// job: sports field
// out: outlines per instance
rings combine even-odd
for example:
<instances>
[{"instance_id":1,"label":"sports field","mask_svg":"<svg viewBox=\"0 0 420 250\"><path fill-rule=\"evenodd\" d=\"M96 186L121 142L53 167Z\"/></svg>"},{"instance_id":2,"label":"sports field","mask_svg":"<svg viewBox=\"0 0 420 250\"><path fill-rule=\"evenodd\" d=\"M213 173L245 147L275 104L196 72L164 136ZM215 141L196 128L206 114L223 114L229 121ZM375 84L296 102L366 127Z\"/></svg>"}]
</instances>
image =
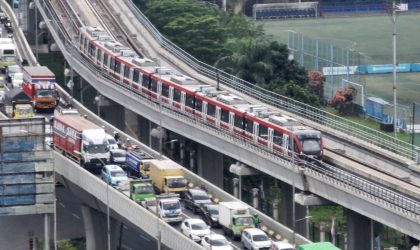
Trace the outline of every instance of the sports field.
<instances>
[{"instance_id":1,"label":"sports field","mask_svg":"<svg viewBox=\"0 0 420 250\"><path fill-rule=\"evenodd\" d=\"M274 39L286 44L288 40L288 30L302 33L314 39L318 39L321 41L332 43L336 46L345 48L347 47L360 52L366 55L366 64L392 64L392 42L393 24L390 16L359 16L355 17L342 17L294 20L268 20L258 21L257 24L262 24L266 33L272 35ZM407 15L400 15L397 19L397 63L420 63L420 14L411 14ZM420 103L420 73L397 73L398 94L398 103L410 105L414 102ZM392 74L382 74L380 75L369 75L366 80L367 84L366 92L392 102L392 91L393 79Z\"/></svg>"}]
</instances>

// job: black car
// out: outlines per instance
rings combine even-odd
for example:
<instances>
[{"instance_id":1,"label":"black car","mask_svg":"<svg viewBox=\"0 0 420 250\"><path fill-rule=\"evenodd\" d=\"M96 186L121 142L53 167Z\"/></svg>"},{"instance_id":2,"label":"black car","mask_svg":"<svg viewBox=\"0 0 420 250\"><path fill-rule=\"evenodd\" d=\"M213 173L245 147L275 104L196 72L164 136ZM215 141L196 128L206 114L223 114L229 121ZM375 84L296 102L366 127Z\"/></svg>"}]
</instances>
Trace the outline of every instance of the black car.
<instances>
[{"instance_id":1,"label":"black car","mask_svg":"<svg viewBox=\"0 0 420 250\"><path fill-rule=\"evenodd\" d=\"M113 165L114 164L122 166L125 165L126 159L126 150L120 149L110 149L110 161Z\"/></svg>"},{"instance_id":2,"label":"black car","mask_svg":"<svg viewBox=\"0 0 420 250\"><path fill-rule=\"evenodd\" d=\"M212 227L220 227L219 220L218 222L219 214L219 205L217 204L205 204L200 207L200 212L199 210L200 215L205 222Z\"/></svg>"},{"instance_id":3,"label":"black car","mask_svg":"<svg viewBox=\"0 0 420 250\"><path fill-rule=\"evenodd\" d=\"M212 202L207 192L201 189L189 189L185 192L184 196L185 208L191 209L194 213L198 213L200 209L200 206L206 204L212 204Z\"/></svg>"}]
</instances>

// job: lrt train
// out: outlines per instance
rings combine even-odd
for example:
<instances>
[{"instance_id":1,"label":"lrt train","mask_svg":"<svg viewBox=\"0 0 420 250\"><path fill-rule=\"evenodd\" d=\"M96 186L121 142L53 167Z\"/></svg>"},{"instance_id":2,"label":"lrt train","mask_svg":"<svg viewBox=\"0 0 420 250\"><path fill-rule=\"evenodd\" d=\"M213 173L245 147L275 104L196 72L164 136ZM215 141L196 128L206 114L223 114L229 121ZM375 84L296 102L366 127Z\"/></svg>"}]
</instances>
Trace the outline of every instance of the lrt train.
<instances>
[{"instance_id":1,"label":"lrt train","mask_svg":"<svg viewBox=\"0 0 420 250\"><path fill-rule=\"evenodd\" d=\"M199 119L203 122L257 144L267 150L278 155L290 154L290 149L304 158L314 158L322 161L323 151L323 144L321 132L302 125L299 121L289 116L276 112L270 111L267 107L257 104L252 104L240 97L226 91L221 91L212 86L201 83L195 79L184 75L174 74L169 68L157 66L152 60L138 56L132 49L124 46L100 27L80 27L78 43L78 48L83 56L87 58L103 71L108 73L121 85L131 90L148 96L156 102L160 101L166 106L184 114Z\"/></svg>"}]
</instances>

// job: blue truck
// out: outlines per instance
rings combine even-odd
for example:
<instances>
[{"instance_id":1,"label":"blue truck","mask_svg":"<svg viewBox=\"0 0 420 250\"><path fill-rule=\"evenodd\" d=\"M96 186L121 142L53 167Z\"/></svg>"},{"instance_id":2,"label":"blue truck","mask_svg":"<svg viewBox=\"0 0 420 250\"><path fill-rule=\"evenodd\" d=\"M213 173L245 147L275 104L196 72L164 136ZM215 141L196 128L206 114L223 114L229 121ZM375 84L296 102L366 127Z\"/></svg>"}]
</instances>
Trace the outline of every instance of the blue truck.
<instances>
[{"instance_id":1,"label":"blue truck","mask_svg":"<svg viewBox=\"0 0 420 250\"><path fill-rule=\"evenodd\" d=\"M145 163L150 160L154 159L154 157L147 153L143 151L139 150L128 150L126 156L126 166L128 175L138 177L144 179L148 179L149 177L148 172L148 168L147 163L145 167Z\"/></svg>"}]
</instances>

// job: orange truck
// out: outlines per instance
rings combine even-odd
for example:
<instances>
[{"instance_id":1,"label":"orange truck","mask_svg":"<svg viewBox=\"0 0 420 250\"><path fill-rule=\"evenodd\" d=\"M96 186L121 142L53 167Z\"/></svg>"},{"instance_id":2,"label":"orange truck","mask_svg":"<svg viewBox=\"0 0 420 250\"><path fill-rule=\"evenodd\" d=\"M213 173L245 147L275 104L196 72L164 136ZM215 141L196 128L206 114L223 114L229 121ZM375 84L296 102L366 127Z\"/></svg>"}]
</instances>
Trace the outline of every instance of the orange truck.
<instances>
[{"instance_id":1,"label":"orange truck","mask_svg":"<svg viewBox=\"0 0 420 250\"><path fill-rule=\"evenodd\" d=\"M51 111L55 109L59 102L59 96L56 85L56 79L54 74L48 67L42 66L24 66L23 69L23 80L22 87L24 91L27 95L31 97L33 105L35 111L45 110L49 110Z\"/></svg>"}]
</instances>

